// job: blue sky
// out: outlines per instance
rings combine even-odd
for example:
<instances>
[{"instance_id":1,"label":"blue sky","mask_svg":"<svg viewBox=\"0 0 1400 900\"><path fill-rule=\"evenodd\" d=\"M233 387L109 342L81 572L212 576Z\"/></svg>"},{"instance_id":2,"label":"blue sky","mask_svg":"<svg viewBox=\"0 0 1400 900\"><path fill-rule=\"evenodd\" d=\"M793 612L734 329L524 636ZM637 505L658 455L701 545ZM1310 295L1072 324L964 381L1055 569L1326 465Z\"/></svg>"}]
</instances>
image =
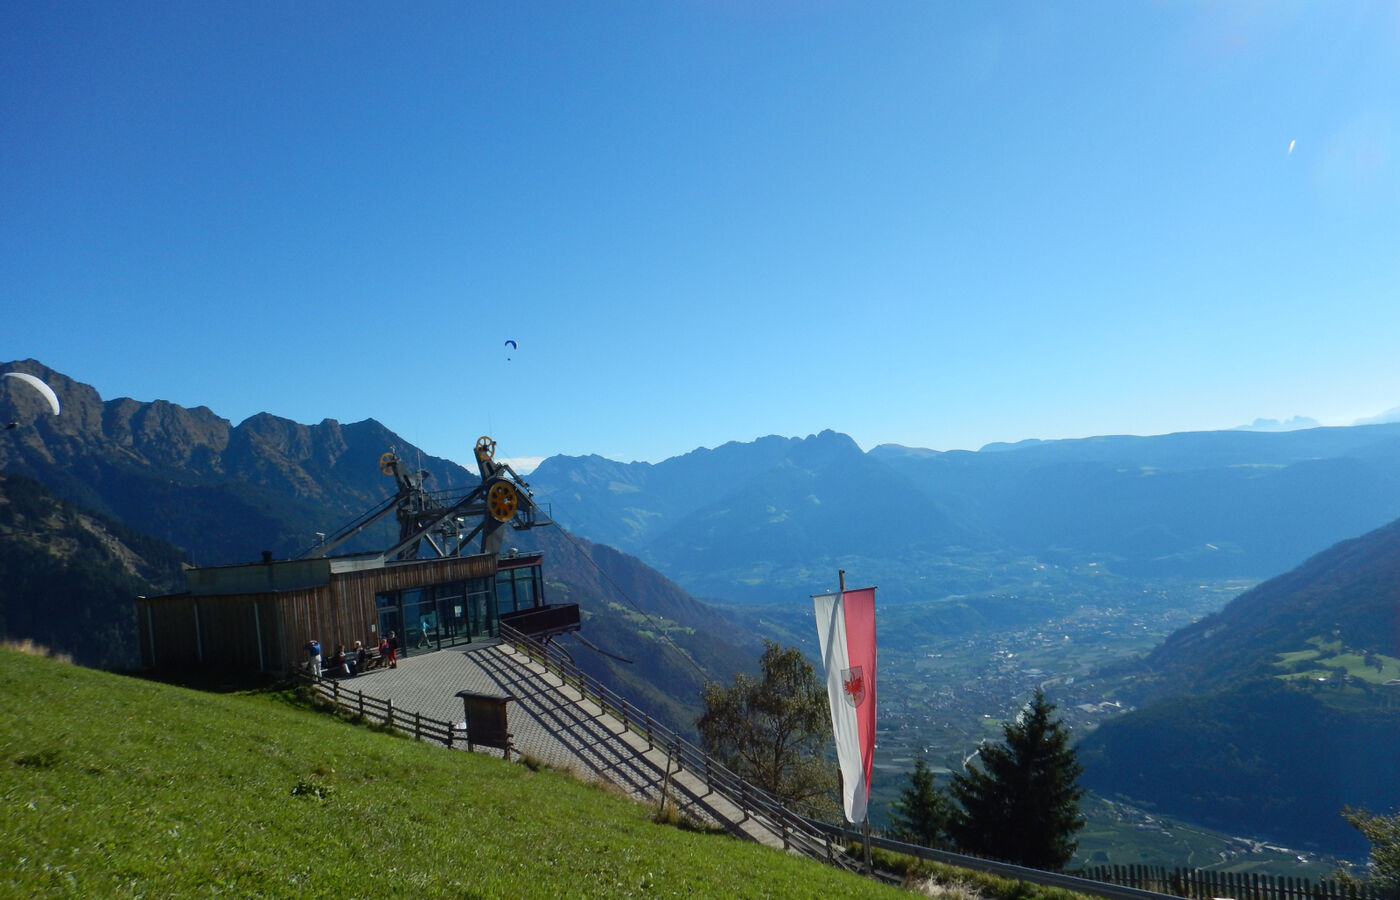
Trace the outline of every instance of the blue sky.
<instances>
[{"instance_id":1,"label":"blue sky","mask_svg":"<svg viewBox=\"0 0 1400 900\"><path fill-rule=\"evenodd\" d=\"M705 445L836 428L860 442L970 450L992 441L1212 429L1301 414L1338 425L1400 406L1400 8L1391 2L841 2L821 0L458 3L9 3L0 13L0 285L5 297L0 360L35 358L113 397L207 406L235 422L262 410L303 422L376 418L431 453L464 461L478 434L492 433L507 457L587 454L656 461Z\"/></svg>"}]
</instances>

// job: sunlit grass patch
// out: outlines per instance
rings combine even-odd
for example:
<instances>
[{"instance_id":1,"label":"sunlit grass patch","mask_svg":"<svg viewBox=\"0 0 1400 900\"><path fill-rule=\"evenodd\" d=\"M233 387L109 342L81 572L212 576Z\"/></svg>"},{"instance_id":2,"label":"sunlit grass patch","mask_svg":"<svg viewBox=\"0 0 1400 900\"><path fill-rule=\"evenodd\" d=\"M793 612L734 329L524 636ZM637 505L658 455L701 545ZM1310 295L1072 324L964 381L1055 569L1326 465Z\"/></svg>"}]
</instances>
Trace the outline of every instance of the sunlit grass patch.
<instances>
[{"instance_id":1,"label":"sunlit grass patch","mask_svg":"<svg viewBox=\"0 0 1400 900\"><path fill-rule=\"evenodd\" d=\"M69 654L55 651L45 646L38 644L27 638L19 641L10 640L0 641L0 648L24 654L50 658L63 663L72 663L72 658Z\"/></svg>"},{"instance_id":2,"label":"sunlit grass patch","mask_svg":"<svg viewBox=\"0 0 1400 900\"><path fill-rule=\"evenodd\" d=\"M1347 648L1339 641L1330 641L1315 637L1307 641L1315 648L1277 654L1273 665L1277 668L1287 670L1276 677L1292 681L1322 681L1343 676L1374 684L1383 684L1400 678L1400 660L1394 657Z\"/></svg>"},{"instance_id":3,"label":"sunlit grass patch","mask_svg":"<svg viewBox=\"0 0 1400 900\"><path fill-rule=\"evenodd\" d=\"M525 897L725 896L729 897L900 896L885 886L753 844L654 822L657 809L583 783L570 774L392 737L306 708L286 692L213 694L94 671L18 653L0 652L0 867L6 878L2 897L174 897Z\"/></svg>"}]
</instances>

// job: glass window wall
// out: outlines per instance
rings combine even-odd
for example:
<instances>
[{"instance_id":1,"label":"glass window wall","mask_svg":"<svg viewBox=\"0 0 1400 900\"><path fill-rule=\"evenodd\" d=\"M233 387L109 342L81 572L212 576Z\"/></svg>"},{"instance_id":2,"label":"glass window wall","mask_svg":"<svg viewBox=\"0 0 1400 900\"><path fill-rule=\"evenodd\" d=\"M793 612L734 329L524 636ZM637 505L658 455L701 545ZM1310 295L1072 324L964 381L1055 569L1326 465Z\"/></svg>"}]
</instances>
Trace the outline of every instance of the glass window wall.
<instances>
[{"instance_id":1,"label":"glass window wall","mask_svg":"<svg viewBox=\"0 0 1400 900\"><path fill-rule=\"evenodd\" d=\"M497 574L497 594L498 610L501 614L531 609L544 603L542 586L541 569L538 565L520 568L503 570Z\"/></svg>"},{"instance_id":2,"label":"glass window wall","mask_svg":"<svg viewBox=\"0 0 1400 900\"><path fill-rule=\"evenodd\" d=\"M498 634L498 606L492 592L490 579L480 578L376 594L379 634L386 635L392 630L397 632L401 656L414 652L424 652L467 643L474 639ZM518 592L524 598L532 595L527 585ZM518 593L512 586L511 595Z\"/></svg>"}]
</instances>

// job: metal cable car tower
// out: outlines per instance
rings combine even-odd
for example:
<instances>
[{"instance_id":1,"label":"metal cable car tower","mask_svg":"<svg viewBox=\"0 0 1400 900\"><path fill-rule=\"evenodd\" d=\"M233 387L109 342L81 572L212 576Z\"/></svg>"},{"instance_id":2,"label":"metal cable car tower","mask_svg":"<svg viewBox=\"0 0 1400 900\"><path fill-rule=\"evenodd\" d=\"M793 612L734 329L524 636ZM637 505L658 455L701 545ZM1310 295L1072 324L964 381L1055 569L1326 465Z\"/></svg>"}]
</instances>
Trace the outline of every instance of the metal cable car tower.
<instances>
[{"instance_id":1,"label":"metal cable car tower","mask_svg":"<svg viewBox=\"0 0 1400 900\"><path fill-rule=\"evenodd\" d=\"M384 551L384 558L404 560L463 556L477 553L499 555L507 525L518 531L553 523L536 503L527 483L507 464L494 459L496 442L486 435L477 440L474 450L481 482L464 494L456 491L428 491L423 486L430 474L425 470L410 472L392 450L383 454L378 462L382 472L395 478L397 492L300 556L305 559L326 557L335 549L393 511L399 522L399 541Z\"/></svg>"}]
</instances>

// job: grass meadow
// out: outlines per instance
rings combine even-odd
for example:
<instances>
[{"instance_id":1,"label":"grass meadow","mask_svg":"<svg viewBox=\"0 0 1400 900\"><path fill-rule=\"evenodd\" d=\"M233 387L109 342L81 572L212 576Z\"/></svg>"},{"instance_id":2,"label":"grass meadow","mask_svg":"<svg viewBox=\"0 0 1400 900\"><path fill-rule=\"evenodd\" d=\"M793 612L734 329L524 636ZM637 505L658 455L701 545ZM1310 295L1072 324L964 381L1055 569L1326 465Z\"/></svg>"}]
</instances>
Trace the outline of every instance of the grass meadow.
<instances>
[{"instance_id":1,"label":"grass meadow","mask_svg":"<svg viewBox=\"0 0 1400 900\"><path fill-rule=\"evenodd\" d=\"M750 843L653 822L655 810L555 771L414 742L308 709L284 692L208 693L84 668L36 655L0 649L0 897L430 898L697 897L778 898L909 896L905 892Z\"/></svg>"}]
</instances>

